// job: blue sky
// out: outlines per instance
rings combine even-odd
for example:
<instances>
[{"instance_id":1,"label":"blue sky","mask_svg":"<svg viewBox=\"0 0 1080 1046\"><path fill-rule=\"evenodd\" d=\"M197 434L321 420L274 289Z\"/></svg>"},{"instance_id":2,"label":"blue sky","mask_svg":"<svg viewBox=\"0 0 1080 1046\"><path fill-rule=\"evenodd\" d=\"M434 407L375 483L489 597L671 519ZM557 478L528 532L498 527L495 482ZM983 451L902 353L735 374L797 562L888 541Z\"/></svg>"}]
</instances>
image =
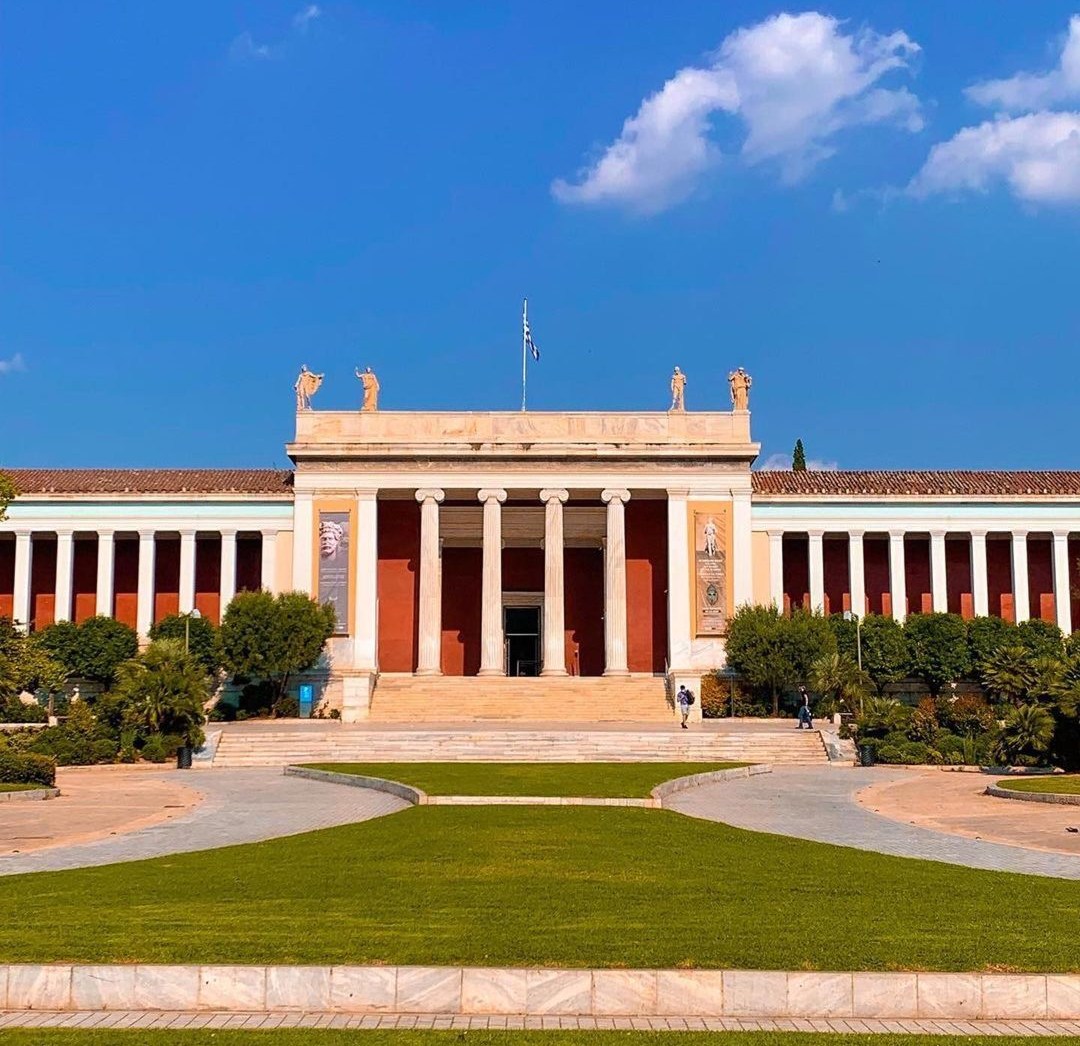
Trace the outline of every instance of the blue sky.
<instances>
[{"instance_id":1,"label":"blue sky","mask_svg":"<svg viewBox=\"0 0 1080 1046\"><path fill-rule=\"evenodd\" d=\"M354 365L377 370L385 409L514 409L520 397L520 304L525 293L542 359L530 372L530 405L538 409L664 409L672 366L687 371L689 409L728 409L727 372L741 364L753 374L753 429L767 459L803 438L810 458L847 467L1077 467L1073 433L1080 374L1080 24L1077 0L838 3L802 9L753 2L368 2L8 0L0 9L0 342L0 463L15 466L281 465L292 422L292 384L301 362L328 375L315 405L351 409L361 398Z\"/></svg>"}]
</instances>

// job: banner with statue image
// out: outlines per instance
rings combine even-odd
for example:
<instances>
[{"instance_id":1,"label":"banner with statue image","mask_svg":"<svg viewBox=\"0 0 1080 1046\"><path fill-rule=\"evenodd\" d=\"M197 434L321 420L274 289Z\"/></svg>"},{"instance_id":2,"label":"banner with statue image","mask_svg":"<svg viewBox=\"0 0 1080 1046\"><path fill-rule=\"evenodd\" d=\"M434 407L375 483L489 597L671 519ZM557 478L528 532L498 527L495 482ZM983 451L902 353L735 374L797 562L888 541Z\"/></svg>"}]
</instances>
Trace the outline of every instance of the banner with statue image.
<instances>
[{"instance_id":1,"label":"banner with statue image","mask_svg":"<svg viewBox=\"0 0 1080 1046\"><path fill-rule=\"evenodd\" d=\"M321 604L330 603L335 611L336 619L334 635L349 635L350 582L353 539L351 511L320 509L317 513L317 584L316 599Z\"/></svg>"},{"instance_id":2,"label":"banner with statue image","mask_svg":"<svg viewBox=\"0 0 1080 1046\"><path fill-rule=\"evenodd\" d=\"M690 506L692 577L691 589L694 606L694 635L701 637L719 636L726 633L733 598L731 568L731 507L729 503L695 504Z\"/></svg>"}]
</instances>

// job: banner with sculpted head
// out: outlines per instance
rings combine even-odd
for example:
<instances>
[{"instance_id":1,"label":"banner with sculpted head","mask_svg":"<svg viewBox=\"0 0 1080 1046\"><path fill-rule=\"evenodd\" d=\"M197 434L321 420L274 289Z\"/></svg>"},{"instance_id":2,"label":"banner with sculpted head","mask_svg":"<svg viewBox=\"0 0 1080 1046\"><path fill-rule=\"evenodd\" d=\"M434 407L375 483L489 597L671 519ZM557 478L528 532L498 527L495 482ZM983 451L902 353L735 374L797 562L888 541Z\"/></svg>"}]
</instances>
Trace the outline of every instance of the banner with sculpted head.
<instances>
[{"instance_id":1,"label":"banner with sculpted head","mask_svg":"<svg viewBox=\"0 0 1080 1046\"><path fill-rule=\"evenodd\" d=\"M700 637L717 636L726 633L732 600L730 552L731 546L731 518L730 505L725 502L706 505L692 505L690 513L691 534L692 582L695 634Z\"/></svg>"},{"instance_id":2,"label":"banner with sculpted head","mask_svg":"<svg viewBox=\"0 0 1080 1046\"><path fill-rule=\"evenodd\" d=\"M336 616L334 635L345 635L349 634L350 554L352 543L350 511L329 511L319 510L318 515L317 550L318 554L317 581L317 599L319 603L330 603L334 608Z\"/></svg>"}]
</instances>

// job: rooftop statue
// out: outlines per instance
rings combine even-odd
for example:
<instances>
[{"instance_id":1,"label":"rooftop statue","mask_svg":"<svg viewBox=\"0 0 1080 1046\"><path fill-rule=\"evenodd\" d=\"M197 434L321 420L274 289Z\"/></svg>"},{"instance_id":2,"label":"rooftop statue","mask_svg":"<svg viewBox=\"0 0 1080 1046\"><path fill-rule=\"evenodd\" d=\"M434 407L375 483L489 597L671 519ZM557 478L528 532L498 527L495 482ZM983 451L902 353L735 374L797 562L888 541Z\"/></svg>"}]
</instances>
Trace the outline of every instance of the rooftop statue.
<instances>
[{"instance_id":1,"label":"rooftop statue","mask_svg":"<svg viewBox=\"0 0 1080 1046\"><path fill-rule=\"evenodd\" d=\"M735 371L729 374L730 391L733 410L738 411L747 411L749 407L749 391L752 385L752 380L742 366Z\"/></svg>"},{"instance_id":2,"label":"rooftop statue","mask_svg":"<svg viewBox=\"0 0 1080 1046\"><path fill-rule=\"evenodd\" d=\"M363 373L354 368L355 376L360 380L363 391L363 398L361 410L365 412L376 412L378 408L378 396L380 389L380 385L376 376L368 366Z\"/></svg>"},{"instance_id":3,"label":"rooftop statue","mask_svg":"<svg viewBox=\"0 0 1080 1046\"><path fill-rule=\"evenodd\" d=\"M317 374L309 370L305 364L301 368L299 375L293 388L296 394L296 410L301 411L311 409L311 398L319 389L324 379L324 374Z\"/></svg>"},{"instance_id":4,"label":"rooftop statue","mask_svg":"<svg viewBox=\"0 0 1080 1046\"><path fill-rule=\"evenodd\" d=\"M687 383L686 375L676 366L673 373L670 384L672 399L670 409L672 411L685 411L685 387Z\"/></svg>"}]
</instances>

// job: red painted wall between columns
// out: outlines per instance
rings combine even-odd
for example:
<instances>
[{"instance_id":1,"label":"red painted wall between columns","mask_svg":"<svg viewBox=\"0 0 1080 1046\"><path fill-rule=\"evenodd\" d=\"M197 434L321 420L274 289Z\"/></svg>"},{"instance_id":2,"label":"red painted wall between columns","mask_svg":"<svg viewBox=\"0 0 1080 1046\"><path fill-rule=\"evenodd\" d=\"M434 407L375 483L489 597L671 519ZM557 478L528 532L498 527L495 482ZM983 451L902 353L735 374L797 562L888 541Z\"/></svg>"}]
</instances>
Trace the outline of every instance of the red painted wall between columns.
<instances>
[{"instance_id":1,"label":"red painted wall between columns","mask_svg":"<svg viewBox=\"0 0 1080 1046\"><path fill-rule=\"evenodd\" d=\"M1053 587L1052 544L1050 534L1029 535L1027 540L1029 595L1029 613L1031 618L1038 618L1052 623L1056 621Z\"/></svg>"},{"instance_id":2,"label":"red painted wall between columns","mask_svg":"<svg viewBox=\"0 0 1080 1046\"><path fill-rule=\"evenodd\" d=\"M800 607L809 605L808 537L804 534L784 535L782 548L784 607L785 612Z\"/></svg>"},{"instance_id":3,"label":"red painted wall between columns","mask_svg":"<svg viewBox=\"0 0 1080 1046\"><path fill-rule=\"evenodd\" d=\"M378 603L378 658L380 670L387 672L414 672L417 661L420 529L420 505L414 501L381 501L377 503L378 552L377 577Z\"/></svg>"},{"instance_id":4,"label":"red painted wall between columns","mask_svg":"<svg viewBox=\"0 0 1080 1046\"><path fill-rule=\"evenodd\" d=\"M454 676L475 676L480 666L482 595L482 548L443 548L442 559L442 607L441 666L444 674Z\"/></svg>"},{"instance_id":5,"label":"red painted wall between columns","mask_svg":"<svg viewBox=\"0 0 1080 1046\"><path fill-rule=\"evenodd\" d=\"M933 607L931 581L930 550L930 537L908 536L904 539L905 553L905 582L908 613L932 613Z\"/></svg>"},{"instance_id":6,"label":"red painted wall between columns","mask_svg":"<svg viewBox=\"0 0 1080 1046\"><path fill-rule=\"evenodd\" d=\"M220 577L221 541L219 536L201 536L196 539L195 575L195 606L203 617L207 618L216 624L220 622Z\"/></svg>"},{"instance_id":7,"label":"red painted wall between columns","mask_svg":"<svg viewBox=\"0 0 1080 1046\"><path fill-rule=\"evenodd\" d=\"M664 500L635 500L631 498L626 507L627 639L628 667L631 672L663 672L667 653L667 506Z\"/></svg>"},{"instance_id":8,"label":"red painted wall between columns","mask_svg":"<svg viewBox=\"0 0 1080 1046\"><path fill-rule=\"evenodd\" d=\"M137 606L139 539L133 536L117 536L115 540L114 553L114 603L113 615L116 619L133 628L137 628Z\"/></svg>"},{"instance_id":9,"label":"red painted wall between columns","mask_svg":"<svg viewBox=\"0 0 1080 1046\"><path fill-rule=\"evenodd\" d=\"M1068 543L1069 590L1071 595L1071 620L1075 629L1080 623L1080 538L1070 537Z\"/></svg>"},{"instance_id":10,"label":"red painted wall between columns","mask_svg":"<svg viewBox=\"0 0 1080 1046\"><path fill-rule=\"evenodd\" d=\"M565 619L566 668L570 673L585 676L602 676L604 668L604 582L603 551L598 548L572 548L564 549Z\"/></svg>"},{"instance_id":11,"label":"red painted wall between columns","mask_svg":"<svg viewBox=\"0 0 1080 1046\"><path fill-rule=\"evenodd\" d=\"M180 542L180 538L158 535L155 540L153 620L156 624L167 616L177 614L179 610Z\"/></svg>"},{"instance_id":12,"label":"red painted wall between columns","mask_svg":"<svg viewBox=\"0 0 1080 1046\"><path fill-rule=\"evenodd\" d=\"M502 558L502 583L504 592L513 592L544 593L544 553L542 549L534 548L504 548Z\"/></svg>"},{"instance_id":13,"label":"red painted wall between columns","mask_svg":"<svg viewBox=\"0 0 1080 1046\"><path fill-rule=\"evenodd\" d=\"M970 540L968 535L947 536L945 541L946 559L947 607L950 613L959 614L969 620L974 614L974 609L971 576Z\"/></svg>"},{"instance_id":14,"label":"red painted wall between columns","mask_svg":"<svg viewBox=\"0 0 1080 1046\"><path fill-rule=\"evenodd\" d=\"M869 613L885 615L891 614L890 574L889 565L889 540L887 536L866 534L863 539L864 559L864 579Z\"/></svg>"},{"instance_id":15,"label":"red painted wall between columns","mask_svg":"<svg viewBox=\"0 0 1080 1046\"><path fill-rule=\"evenodd\" d=\"M824 535L823 543L824 614L829 615L851 609L850 600L849 567L849 544L847 536L836 536Z\"/></svg>"},{"instance_id":16,"label":"red painted wall between columns","mask_svg":"<svg viewBox=\"0 0 1080 1046\"><path fill-rule=\"evenodd\" d=\"M72 619L78 624L96 614L97 548L97 542L96 538L75 538L73 548Z\"/></svg>"},{"instance_id":17,"label":"red painted wall between columns","mask_svg":"<svg viewBox=\"0 0 1080 1046\"><path fill-rule=\"evenodd\" d=\"M262 535L238 535L236 558L236 591L258 591L262 585Z\"/></svg>"},{"instance_id":18,"label":"red painted wall between columns","mask_svg":"<svg viewBox=\"0 0 1080 1046\"><path fill-rule=\"evenodd\" d=\"M0 617L13 618L15 545L15 539L6 537L0 538Z\"/></svg>"},{"instance_id":19,"label":"red painted wall between columns","mask_svg":"<svg viewBox=\"0 0 1080 1046\"><path fill-rule=\"evenodd\" d=\"M39 631L55 621L55 594L57 542L54 537L34 535L32 541L30 611L29 631Z\"/></svg>"},{"instance_id":20,"label":"red painted wall between columns","mask_svg":"<svg viewBox=\"0 0 1080 1046\"><path fill-rule=\"evenodd\" d=\"M1011 543L1009 538L988 536L986 544L987 548L988 599L990 616L999 616L1008 621L1015 621L1015 616L1012 589Z\"/></svg>"}]
</instances>

